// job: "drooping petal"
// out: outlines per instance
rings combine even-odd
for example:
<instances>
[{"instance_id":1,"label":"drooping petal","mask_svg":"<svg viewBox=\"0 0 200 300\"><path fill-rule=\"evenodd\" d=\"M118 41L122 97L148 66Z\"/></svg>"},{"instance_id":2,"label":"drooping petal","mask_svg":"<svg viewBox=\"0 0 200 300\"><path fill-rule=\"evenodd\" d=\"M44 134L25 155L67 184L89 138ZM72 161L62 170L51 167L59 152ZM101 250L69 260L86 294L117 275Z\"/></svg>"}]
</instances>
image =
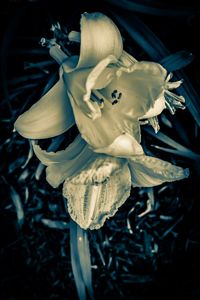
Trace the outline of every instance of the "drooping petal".
<instances>
[{"instance_id":1,"label":"drooping petal","mask_svg":"<svg viewBox=\"0 0 200 300\"><path fill-rule=\"evenodd\" d=\"M62 77L42 98L27 111L18 117L14 125L15 128L23 137L31 139L41 139L53 137L63 133L71 127L74 123L74 116L64 83Z\"/></svg>"},{"instance_id":2,"label":"drooping petal","mask_svg":"<svg viewBox=\"0 0 200 300\"><path fill-rule=\"evenodd\" d=\"M56 153L44 151L33 141L33 148L36 155L42 163L48 166L46 171L47 175L47 181L54 187L56 187L64 181L63 194L67 199L69 212L71 216L82 228L87 229L87 228L94 229L100 228L104 223L106 219L114 215L119 207L125 202L129 195L131 186L130 172L128 168L126 160L108 156L101 154L96 154L90 150L80 135L79 135L71 145L66 149Z\"/></svg>"},{"instance_id":3,"label":"drooping petal","mask_svg":"<svg viewBox=\"0 0 200 300\"><path fill-rule=\"evenodd\" d=\"M78 135L72 143L64 150L62 150L55 152L43 150L38 144L37 141L32 141L32 144L34 152L37 157L44 165L48 166L52 164L62 163L66 161L67 160L72 160L76 158L86 146L86 142L82 139L80 135Z\"/></svg>"},{"instance_id":4,"label":"drooping petal","mask_svg":"<svg viewBox=\"0 0 200 300\"><path fill-rule=\"evenodd\" d=\"M106 219L114 215L120 206L126 201L130 194L131 184L130 173L127 164L123 164L119 172L115 172L111 175L109 180L99 184L100 185L90 184L75 184L71 181L65 181L63 188L63 194L67 201L68 209L69 213L73 220L79 224L83 229L97 229L101 227L104 223Z\"/></svg>"},{"instance_id":5,"label":"drooping petal","mask_svg":"<svg viewBox=\"0 0 200 300\"><path fill-rule=\"evenodd\" d=\"M189 170L181 168L163 160L157 158L144 155L139 156L135 156L128 159L129 163L129 166L131 174L131 178L133 187L141 186L144 187L150 187L154 186L159 185L165 182L170 182L183 179L189 177Z\"/></svg>"},{"instance_id":6,"label":"drooping petal","mask_svg":"<svg viewBox=\"0 0 200 300\"><path fill-rule=\"evenodd\" d=\"M64 150L55 153L53 152L49 152L42 150L40 146L33 142L33 149L35 153L38 158L43 164L47 166L46 173L47 177L46 178L49 184L53 186L54 188L59 186L64 180L72 176L75 176L78 171L79 173L82 169L87 167L87 165L97 157L97 154L93 153L88 147L84 140L83 140L80 135Z\"/></svg>"}]
</instances>

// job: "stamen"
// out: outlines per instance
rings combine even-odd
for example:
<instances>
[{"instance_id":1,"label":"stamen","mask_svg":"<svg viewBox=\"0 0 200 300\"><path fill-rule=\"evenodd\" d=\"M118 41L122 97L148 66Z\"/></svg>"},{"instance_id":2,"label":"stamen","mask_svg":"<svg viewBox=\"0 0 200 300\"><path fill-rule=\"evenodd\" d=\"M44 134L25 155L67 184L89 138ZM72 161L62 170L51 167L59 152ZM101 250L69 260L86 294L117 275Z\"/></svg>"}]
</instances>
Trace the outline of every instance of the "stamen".
<instances>
[{"instance_id":1,"label":"stamen","mask_svg":"<svg viewBox=\"0 0 200 300\"><path fill-rule=\"evenodd\" d=\"M165 105L166 103L166 108L169 110L172 115L176 114L175 113L175 110L166 100Z\"/></svg>"},{"instance_id":2,"label":"stamen","mask_svg":"<svg viewBox=\"0 0 200 300\"><path fill-rule=\"evenodd\" d=\"M156 134L160 129L159 122L157 116L154 117L150 118L149 119L149 123L153 128Z\"/></svg>"},{"instance_id":3,"label":"stamen","mask_svg":"<svg viewBox=\"0 0 200 300\"><path fill-rule=\"evenodd\" d=\"M185 104L185 100L183 96L176 95L176 94L168 90L171 90L177 88L182 84L183 80L181 80L173 82L169 82L169 81L172 77L173 76L171 72L167 77L165 81L164 90L164 94L166 107L170 112L170 113L174 115L176 110L176 109L180 108L181 109L185 109L184 102Z\"/></svg>"},{"instance_id":4,"label":"stamen","mask_svg":"<svg viewBox=\"0 0 200 300\"><path fill-rule=\"evenodd\" d=\"M103 99L101 94L97 91L93 91L91 95L91 100L94 102L98 103L98 104L100 107L101 108L105 107L104 106L104 99Z\"/></svg>"}]
</instances>

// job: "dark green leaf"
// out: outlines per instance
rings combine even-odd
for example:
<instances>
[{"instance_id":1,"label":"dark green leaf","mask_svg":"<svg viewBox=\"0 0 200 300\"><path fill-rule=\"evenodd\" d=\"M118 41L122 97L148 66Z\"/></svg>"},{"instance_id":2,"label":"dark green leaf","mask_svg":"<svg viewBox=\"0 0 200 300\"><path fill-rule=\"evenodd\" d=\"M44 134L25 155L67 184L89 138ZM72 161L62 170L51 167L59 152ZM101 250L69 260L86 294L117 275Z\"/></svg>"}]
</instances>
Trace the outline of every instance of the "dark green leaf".
<instances>
[{"instance_id":1,"label":"dark green leaf","mask_svg":"<svg viewBox=\"0 0 200 300\"><path fill-rule=\"evenodd\" d=\"M165 57L165 58L159 61L159 63L165 67L169 72L172 72L180 69L186 66L192 62L194 58L192 54L193 53L191 53L187 51L180 51L176 53L175 53Z\"/></svg>"},{"instance_id":2,"label":"dark green leaf","mask_svg":"<svg viewBox=\"0 0 200 300\"><path fill-rule=\"evenodd\" d=\"M167 3L162 3L159 1L145 1L123 0L119 1L111 0L106 0L106 2L118 7L131 11L147 14L163 16L175 16L173 17L180 16L187 16L193 14L198 14L200 11L200 9L193 7L190 6L186 7L182 5L180 5L176 7L173 2L171 5Z\"/></svg>"},{"instance_id":3,"label":"dark green leaf","mask_svg":"<svg viewBox=\"0 0 200 300\"><path fill-rule=\"evenodd\" d=\"M71 256L71 260L72 268L78 293L79 297L80 300L85 300L86 298L86 286L91 299L93 299L92 279L91 274L91 268L90 253L88 241L87 236L87 232L79 227L75 222L71 220L70 223L70 242Z\"/></svg>"}]
</instances>

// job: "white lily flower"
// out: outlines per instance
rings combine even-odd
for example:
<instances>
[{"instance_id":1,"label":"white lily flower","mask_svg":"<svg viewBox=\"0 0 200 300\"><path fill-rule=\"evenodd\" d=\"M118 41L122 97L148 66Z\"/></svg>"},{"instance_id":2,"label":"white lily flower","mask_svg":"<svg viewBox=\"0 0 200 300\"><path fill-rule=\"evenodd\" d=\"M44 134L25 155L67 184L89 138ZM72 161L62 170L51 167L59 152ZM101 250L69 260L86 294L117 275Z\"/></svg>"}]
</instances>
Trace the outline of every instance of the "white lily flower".
<instances>
[{"instance_id":1,"label":"white lily flower","mask_svg":"<svg viewBox=\"0 0 200 300\"><path fill-rule=\"evenodd\" d=\"M140 123L142 119L149 119L155 130L159 128L156 117L167 107L179 106L183 99L168 90L179 86L180 82L170 83L166 71L160 64L152 62L139 62L123 50L122 39L119 31L115 24L107 17L100 13L83 13L81 20L81 29L80 33L72 31L69 35L69 39L80 43L80 56L67 56L55 42L50 48L50 54L60 65L60 78L54 87L26 112L19 117L15 124L16 130L23 136L30 139L40 139L53 137L66 131L76 122L80 134L67 149L56 153L43 151L34 140L33 147L36 155L47 168L47 180L54 188L64 182L63 195L67 198L69 212L72 218L83 228L97 229L102 226L106 219L113 215L129 196L131 186L154 186L164 182L182 179L188 176L188 171L156 158L146 156L141 146ZM167 93L168 101L164 98Z\"/></svg>"}]
</instances>

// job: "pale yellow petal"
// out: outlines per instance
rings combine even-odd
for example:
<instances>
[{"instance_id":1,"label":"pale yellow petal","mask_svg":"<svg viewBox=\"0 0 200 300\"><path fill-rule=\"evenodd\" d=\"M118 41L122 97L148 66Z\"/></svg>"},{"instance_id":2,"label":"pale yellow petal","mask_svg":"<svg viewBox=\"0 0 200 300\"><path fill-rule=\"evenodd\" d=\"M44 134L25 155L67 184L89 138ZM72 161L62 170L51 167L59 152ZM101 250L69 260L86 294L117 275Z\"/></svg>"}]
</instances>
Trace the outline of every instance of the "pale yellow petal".
<instances>
[{"instance_id":1,"label":"pale yellow petal","mask_svg":"<svg viewBox=\"0 0 200 300\"><path fill-rule=\"evenodd\" d=\"M131 178L133 187L139 186L144 187L150 187L159 185L165 182L171 182L189 177L189 170L181 168L163 160L157 158L144 155L140 155L142 156L137 156L129 158L129 166L131 174Z\"/></svg>"},{"instance_id":2,"label":"pale yellow petal","mask_svg":"<svg viewBox=\"0 0 200 300\"><path fill-rule=\"evenodd\" d=\"M110 55L99 62L93 69L89 68L85 69L80 69L70 73L71 64L73 67L73 61L75 61L75 57L73 57L69 60L66 60L63 66L64 75L63 75L72 103L72 108L74 100L78 106L85 115L91 119L94 120L101 117L101 107L98 102L98 101L102 100L103 96L100 96L100 99L96 95L95 89L101 89L108 85L113 79L116 75L116 68L107 66L111 64L117 62L116 56Z\"/></svg>"},{"instance_id":3,"label":"pale yellow petal","mask_svg":"<svg viewBox=\"0 0 200 300\"><path fill-rule=\"evenodd\" d=\"M140 120L149 118L153 118L153 117L157 116L162 113L162 112L166 107L164 94L164 90L163 92L163 96L162 94L154 103L153 107L149 107L151 108L140 118Z\"/></svg>"},{"instance_id":4,"label":"pale yellow petal","mask_svg":"<svg viewBox=\"0 0 200 300\"><path fill-rule=\"evenodd\" d=\"M102 93L103 97L107 99L112 103L113 99L113 91L116 91L116 96L121 95L121 96L118 102L123 103L122 107L124 112L126 109L126 115L124 115L124 119L132 116L132 119L138 119L142 117L147 113L149 109L153 108L155 103L158 98L160 98L164 90L165 80L167 72L161 65L153 62L134 62L126 67L121 69L121 74L118 79L112 80L110 84L100 91Z\"/></svg>"},{"instance_id":5,"label":"pale yellow petal","mask_svg":"<svg viewBox=\"0 0 200 300\"><path fill-rule=\"evenodd\" d=\"M144 154L143 150L141 146L134 137L129 134L125 133L117 137L111 144L106 147L93 149L94 152L99 153L103 153L114 156L119 157L127 157L135 155L140 155Z\"/></svg>"},{"instance_id":6,"label":"pale yellow petal","mask_svg":"<svg viewBox=\"0 0 200 300\"><path fill-rule=\"evenodd\" d=\"M31 139L41 139L53 137L63 133L71 127L74 123L74 116L64 83L62 77L42 98L27 111L20 116L19 116L14 125L15 128L23 137Z\"/></svg>"},{"instance_id":7,"label":"pale yellow petal","mask_svg":"<svg viewBox=\"0 0 200 300\"><path fill-rule=\"evenodd\" d=\"M94 66L103 59L109 55L114 55L117 59L122 55L123 45L121 35L117 27L110 18L101 13L97 12L98 13L83 13L81 20L81 41L80 56L77 68L90 67Z\"/></svg>"},{"instance_id":8,"label":"pale yellow petal","mask_svg":"<svg viewBox=\"0 0 200 300\"><path fill-rule=\"evenodd\" d=\"M84 229L98 229L103 225L106 220L114 215L117 211L120 206L126 201L130 194L131 186L131 182L130 173L126 163L120 167L120 172L115 172L111 175L109 180L99 184L100 185L90 184L75 184L71 181L65 181L63 188L63 194L66 199L68 207L68 211L72 219L76 222Z\"/></svg>"},{"instance_id":9,"label":"pale yellow petal","mask_svg":"<svg viewBox=\"0 0 200 300\"><path fill-rule=\"evenodd\" d=\"M112 63L116 63L117 62L117 58L113 55L109 55L109 56L99 62L92 70L89 74L88 76L85 84L86 92L83 98L85 102L89 101L91 96L91 93L93 89L101 89L107 86L114 78L116 71L116 69L112 68L107 68L108 65Z\"/></svg>"},{"instance_id":10,"label":"pale yellow petal","mask_svg":"<svg viewBox=\"0 0 200 300\"><path fill-rule=\"evenodd\" d=\"M66 149L61 151L55 152L48 152L44 150L38 145L33 141L33 149L35 153L38 158L43 164L47 166L46 173L46 178L48 183L55 188L59 186L63 181L71 177L75 177L78 172L81 172L82 169L87 168L88 164L95 160L98 155L90 150L88 146L83 139L79 135Z\"/></svg>"},{"instance_id":11,"label":"pale yellow petal","mask_svg":"<svg viewBox=\"0 0 200 300\"><path fill-rule=\"evenodd\" d=\"M86 146L86 142L82 139L80 135L78 135L72 143L64 150L59 151L55 152L43 150L38 144L37 141L32 141L32 144L34 152L37 157L44 165L48 166L52 164L62 163L66 161L74 160L83 150Z\"/></svg>"},{"instance_id":12,"label":"pale yellow petal","mask_svg":"<svg viewBox=\"0 0 200 300\"><path fill-rule=\"evenodd\" d=\"M79 107L77 108L84 114L87 119L95 120L101 116L101 112L100 107L97 103L98 102L92 102L91 100L85 101L84 100L84 94L86 93L85 86L86 81L88 74L90 71L90 69L81 69L74 72L68 74L65 71L63 77L65 82L68 94L74 113L75 114L76 114L75 107ZM76 117L75 116L77 122L77 115Z\"/></svg>"},{"instance_id":13,"label":"pale yellow petal","mask_svg":"<svg viewBox=\"0 0 200 300\"><path fill-rule=\"evenodd\" d=\"M81 33L72 31L69 35L69 39L79 41L80 36L80 54L79 59L77 56L73 56L67 59L63 64L64 78L70 94L72 98L87 117L93 120L101 117L101 112L100 107L91 97L91 93L93 89L101 89L107 85L113 78L113 70L105 67L112 63L116 63L118 59L121 55L123 50L122 47L122 39L118 29L111 19L100 13L83 13L81 20ZM89 67L96 67L90 71Z\"/></svg>"},{"instance_id":14,"label":"pale yellow petal","mask_svg":"<svg viewBox=\"0 0 200 300\"><path fill-rule=\"evenodd\" d=\"M79 185L82 184L86 185L89 184L100 184L110 179L111 176L115 173L120 172L124 164L128 164L126 160L122 158L118 158L110 156L104 155L99 154L92 162L75 176L72 177L68 179L71 183Z\"/></svg>"}]
</instances>

